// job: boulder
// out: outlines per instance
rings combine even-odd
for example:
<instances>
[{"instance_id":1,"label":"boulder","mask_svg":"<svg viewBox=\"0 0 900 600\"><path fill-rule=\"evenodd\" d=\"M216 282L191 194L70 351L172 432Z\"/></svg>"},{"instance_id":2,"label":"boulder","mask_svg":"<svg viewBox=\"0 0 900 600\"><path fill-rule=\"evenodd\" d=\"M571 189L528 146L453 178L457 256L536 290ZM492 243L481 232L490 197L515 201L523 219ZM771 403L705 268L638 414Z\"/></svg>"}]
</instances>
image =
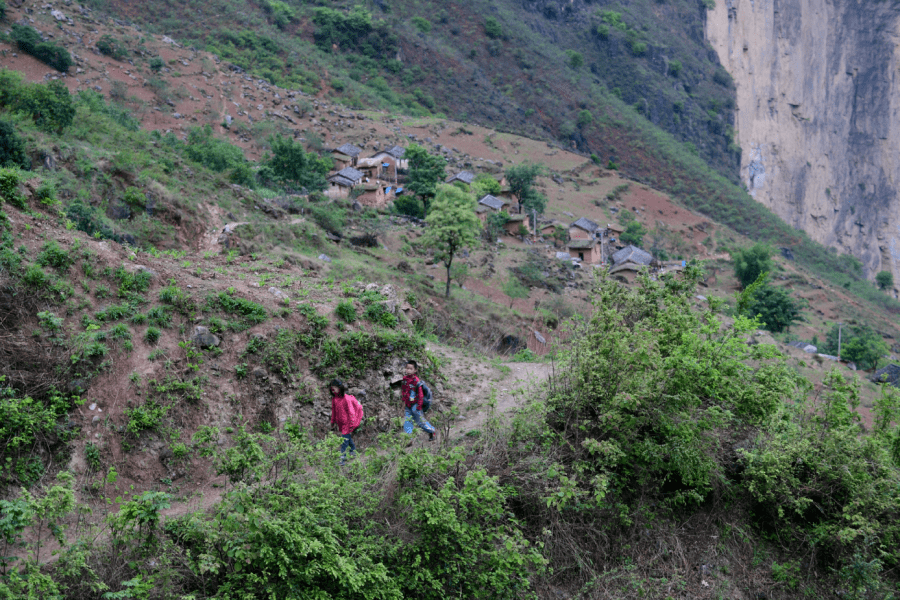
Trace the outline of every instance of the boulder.
<instances>
[{"instance_id":1,"label":"boulder","mask_svg":"<svg viewBox=\"0 0 900 600\"><path fill-rule=\"evenodd\" d=\"M195 326L194 333L191 339L192 343L202 348L218 347L221 342L219 338L210 332L208 328L201 326Z\"/></svg>"}]
</instances>

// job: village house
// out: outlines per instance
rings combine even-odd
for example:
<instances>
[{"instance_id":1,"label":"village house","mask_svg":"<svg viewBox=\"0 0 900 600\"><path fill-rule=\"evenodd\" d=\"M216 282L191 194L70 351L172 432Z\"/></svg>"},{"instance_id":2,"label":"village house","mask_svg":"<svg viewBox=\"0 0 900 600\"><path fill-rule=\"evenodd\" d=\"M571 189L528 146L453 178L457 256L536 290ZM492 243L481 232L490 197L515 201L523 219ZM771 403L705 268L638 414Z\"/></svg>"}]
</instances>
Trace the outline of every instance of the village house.
<instances>
[{"instance_id":1,"label":"village house","mask_svg":"<svg viewBox=\"0 0 900 600\"><path fill-rule=\"evenodd\" d=\"M573 239L568 242L567 247L568 252L573 257L577 257L583 264L600 264L602 260L601 246L596 239Z\"/></svg>"},{"instance_id":2,"label":"village house","mask_svg":"<svg viewBox=\"0 0 900 600\"><path fill-rule=\"evenodd\" d=\"M466 171L462 171L458 173L449 177L445 181L445 183L450 184L459 181L469 186L474 182L475 176L472 172Z\"/></svg>"},{"instance_id":3,"label":"village house","mask_svg":"<svg viewBox=\"0 0 900 600\"><path fill-rule=\"evenodd\" d=\"M520 235L520 229L524 227L525 235L530 235L532 232L529 221L528 216L519 214L520 215L510 215L508 220L504 226L504 228L509 235L514 236Z\"/></svg>"},{"instance_id":4,"label":"village house","mask_svg":"<svg viewBox=\"0 0 900 600\"><path fill-rule=\"evenodd\" d=\"M356 169L364 173L365 177L372 179L379 179L382 169L381 163L378 159L372 158L359 158L355 167Z\"/></svg>"},{"instance_id":5,"label":"village house","mask_svg":"<svg viewBox=\"0 0 900 600\"><path fill-rule=\"evenodd\" d=\"M478 205L484 206L495 212L508 212L508 208L509 202L489 194L487 194L478 201Z\"/></svg>"},{"instance_id":6,"label":"village house","mask_svg":"<svg viewBox=\"0 0 900 600\"><path fill-rule=\"evenodd\" d=\"M569 226L569 238L572 240L586 240L598 238L602 232L598 224L584 217L581 217Z\"/></svg>"},{"instance_id":7,"label":"village house","mask_svg":"<svg viewBox=\"0 0 900 600\"><path fill-rule=\"evenodd\" d=\"M365 175L360 171L352 167L345 167L327 179L330 185L329 191L329 195L333 197L343 197L348 195L353 188L363 182Z\"/></svg>"},{"instance_id":8,"label":"village house","mask_svg":"<svg viewBox=\"0 0 900 600\"><path fill-rule=\"evenodd\" d=\"M610 257L612 264L609 271L610 274L619 274L629 281L633 281L638 271L644 268L649 269L654 260L651 254L633 245L629 245L624 248L616 252Z\"/></svg>"},{"instance_id":9,"label":"village house","mask_svg":"<svg viewBox=\"0 0 900 600\"><path fill-rule=\"evenodd\" d=\"M386 183L378 181L362 182L359 186L363 191L361 195L357 197L357 201L363 206L379 209L385 208L390 201L394 199L396 188Z\"/></svg>"},{"instance_id":10,"label":"village house","mask_svg":"<svg viewBox=\"0 0 900 600\"><path fill-rule=\"evenodd\" d=\"M555 246L566 238L565 237L567 228L564 223L557 221L552 221L540 225L537 230L538 235L543 238L551 239Z\"/></svg>"},{"instance_id":11,"label":"village house","mask_svg":"<svg viewBox=\"0 0 900 600\"><path fill-rule=\"evenodd\" d=\"M392 175L396 176L397 170L404 170L408 169L408 161L405 157L405 148L398 146L393 147L376 153L370 158L378 160L381 164L384 170L383 176L387 177Z\"/></svg>"},{"instance_id":12,"label":"village house","mask_svg":"<svg viewBox=\"0 0 900 600\"><path fill-rule=\"evenodd\" d=\"M346 167L353 167L357 165L359 155L362 153L362 149L352 144L347 143L331 151L331 155L336 164L341 168Z\"/></svg>"}]
</instances>

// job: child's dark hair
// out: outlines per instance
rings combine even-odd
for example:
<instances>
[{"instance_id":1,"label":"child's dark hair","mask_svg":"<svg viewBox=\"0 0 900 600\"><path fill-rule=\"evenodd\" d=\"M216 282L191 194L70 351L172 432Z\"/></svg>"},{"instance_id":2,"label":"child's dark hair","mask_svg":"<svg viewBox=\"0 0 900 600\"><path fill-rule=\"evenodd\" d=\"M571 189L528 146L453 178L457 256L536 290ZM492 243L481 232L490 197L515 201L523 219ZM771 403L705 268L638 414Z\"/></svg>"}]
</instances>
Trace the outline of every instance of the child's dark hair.
<instances>
[{"instance_id":1,"label":"child's dark hair","mask_svg":"<svg viewBox=\"0 0 900 600\"><path fill-rule=\"evenodd\" d=\"M345 385L341 380L337 379L333 379L329 385L329 392L332 387L337 387L340 395L344 395L346 389Z\"/></svg>"},{"instance_id":2,"label":"child's dark hair","mask_svg":"<svg viewBox=\"0 0 900 600\"><path fill-rule=\"evenodd\" d=\"M408 361L407 359L407 364L413 366L416 372L418 372L419 368L418 364L415 360L411 359L409 359Z\"/></svg>"}]
</instances>

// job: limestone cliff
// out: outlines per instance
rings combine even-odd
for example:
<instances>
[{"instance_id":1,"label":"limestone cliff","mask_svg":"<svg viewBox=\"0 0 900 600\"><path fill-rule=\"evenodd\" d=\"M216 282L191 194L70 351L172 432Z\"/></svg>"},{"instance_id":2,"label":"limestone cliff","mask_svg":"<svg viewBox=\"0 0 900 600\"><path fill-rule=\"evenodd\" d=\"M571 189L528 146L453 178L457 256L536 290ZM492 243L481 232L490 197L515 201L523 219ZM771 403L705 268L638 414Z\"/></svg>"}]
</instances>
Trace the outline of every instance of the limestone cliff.
<instances>
[{"instance_id":1,"label":"limestone cliff","mask_svg":"<svg viewBox=\"0 0 900 600\"><path fill-rule=\"evenodd\" d=\"M741 175L751 194L791 224L808 232L814 239L860 258L869 279L880 270L889 270L900 283L900 118L900 10L894 2L847 0L716 0L716 7L708 13L706 33L722 64L733 76L737 89L736 135L742 148Z\"/></svg>"}]
</instances>

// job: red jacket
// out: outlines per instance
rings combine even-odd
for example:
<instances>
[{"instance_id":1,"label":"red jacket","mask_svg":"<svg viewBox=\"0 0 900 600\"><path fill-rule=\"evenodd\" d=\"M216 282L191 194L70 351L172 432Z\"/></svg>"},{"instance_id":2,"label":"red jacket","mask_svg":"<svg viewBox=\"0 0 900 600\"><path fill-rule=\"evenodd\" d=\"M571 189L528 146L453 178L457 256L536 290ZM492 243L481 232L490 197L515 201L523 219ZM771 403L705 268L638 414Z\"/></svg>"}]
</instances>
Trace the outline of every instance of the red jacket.
<instances>
[{"instance_id":1,"label":"red jacket","mask_svg":"<svg viewBox=\"0 0 900 600\"><path fill-rule=\"evenodd\" d=\"M337 425L342 436L352 433L360 424L363 417L363 410L361 405L353 395L345 394L341 397L336 396L332 398L332 404L331 423Z\"/></svg>"},{"instance_id":2,"label":"red jacket","mask_svg":"<svg viewBox=\"0 0 900 600\"><path fill-rule=\"evenodd\" d=\"M413 405L417 405L420 412L423 408L424 394L417 375L404 375L401 391L401 396L407 408L412 408Z\"/></svg>"}]
</instances>

